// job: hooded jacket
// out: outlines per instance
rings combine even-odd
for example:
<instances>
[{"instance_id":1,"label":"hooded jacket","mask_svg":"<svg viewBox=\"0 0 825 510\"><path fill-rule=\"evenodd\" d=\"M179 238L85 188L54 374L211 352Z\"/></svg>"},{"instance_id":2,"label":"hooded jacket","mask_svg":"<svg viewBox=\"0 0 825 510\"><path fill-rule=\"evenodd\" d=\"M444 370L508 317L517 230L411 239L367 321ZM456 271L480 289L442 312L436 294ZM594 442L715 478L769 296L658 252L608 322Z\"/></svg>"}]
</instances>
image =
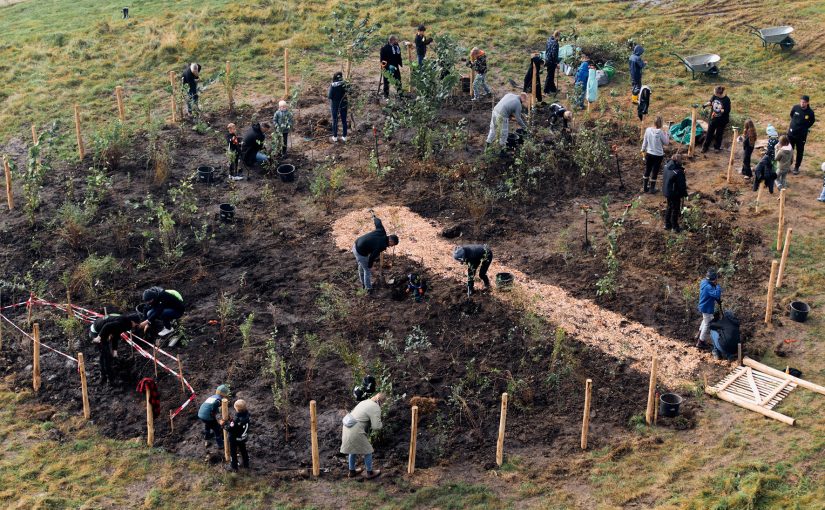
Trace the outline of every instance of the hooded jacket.
<instances>
[{"instance_id":1,"label":"hooded jacket","mask_svg":"<svg viewBox=\"0 0 825 510\"><path fill-rule=\"evenodd\" d=\"M665 166L663 174L663 184L662 191L664 196L668 198L681 198L687 196L687 190L686 177L684 171L684 167L676 161L670 160Z\"/></svg>"},{"instance_id":2,"label":"hooded jacket","mask_svg":"<svg viewBox=\"0 0 825 510\"><path fill-rule=\"evenodd\" d=\"M388 43L382 47L380 51L380 59L382 62L386 62L388 71L390 66L394 66L395 68L399 68L403 66L400 46L397 44L393 45Z\"/></svg>"},{"instance_id":3,"label":"hooded jacket","mask_svg":"<svg viewBox=\"0 0 825 510\"><path fill-rule=\"evenodd\" d=\"M212 421L216 420L216 416L220 414L223 396L219 394L214 394L205 400L200 407L197 415L200 420L207 421Z\"/></svg>"},{"instance_id":4,"label":"hooded jacket","mask_svg":"<svg viewBox=\"0 0 825 510\"><path fill-rule=\"evenodd\" d=\"M775 151L775 160L778 166L778 172L781 174L787 174L791 169L793 161L793 147L789 145L784 147L777 147Z\"/></svg>"},{"instance_id":5,"label":"hooded jacket","mask_svg":"<svg viewBox=\"0 0 825 510\"><path fill-rule=\"evenodd\" d=\"M246 133L243 138L242 153L242 157L245 164L252 166L256 163L256 155L263 147L265 139L265 135L263 132L259 123L255 123Z\"/></svg>"},{"instance_id":6,"label":"hooded jacket","mask_svg":"<svg viewBox=\"0 0 825 510\"><path fill-rule=\"evenodd\" d=\"M554 69L558 62L559 52L559 44L557 40L551 35L546 42L545 57L545 62L548 69L552 68Z\"/></svg>"},{"instance_id":7,"label":"hooded jacket","mask_svg":"<svg viewBox=\"0 0 825 510\"><path fill-rule=\"evenodd\" d=\"M729 121L731 106L731 100L727 95L720 97L714 94L708 102L711 107L711 119L726 125Z\"/></svg>"},{"instance_id":8,"label":"hooded jacket","mask_svg":"<svg viewBox=\"0 0 825 510\"><path fill-rule=\"evenodd\" d=\"M231 420L224 424L224 428L228 433L230 440L239 443L245 443L248 438L248 431L250 424L250 415L248 411L244 411L240 412L237 412Z\"/></svg>"},{"instance_id":9,"label":"hooded jacket","mask_svg":"<svg viewBox=\"0 0 825 510\"><path fill-rule=\"evenodd\" d=\"M522 105L520 96L512 93L506 93L494 108L493 115L502 117L504 119L508 119L512 116L514 117L521 128L527 129L527 126L522 117Z\"/></svg>"},{"instance_id":10,"label":"hooded jacket","mask_svg":"<svg viewBox=\"0 0 825 510\"><path fill-rule=\"evenodd\" d=\"M374 262L378 259L380 253L387 249L389 241L387 234L380 219L376 217L374 219L375 230L358 238L355 243L355 249L359 255L369 257L368 267L372 267Z\"/></svg>"},{"instance_id":11,"label":"hooded jacket","mask_svg":"<svg viewBox=\"0 0 825 510\"><path fill-rule=\"evenodd\" d=\"M640 45L636 45L634 48L633 53L629 58L629 67L632 84L641 85L642 79L642 71L646 65L640 56L644 53L644 48Z\"/></svg>"},{"instance_id":12,"label":"hooded jacket","mask_svg":"<svg viewBox=\"0 0 825 510\"><path fill-rule=\"evenodd\" d=\"M804 109L798 104L792 108L790 115L791 120L788 134L793 137L799 139L806 139L809 129L813 126L816 121L813 109L809 106Z\"/></svg>"},{"instance_id":13,"label":"hooded jacket","mask_svg":"<svg viewBox=\"0 0 825 510\"><path fill-rule=\"evenodd\" d=\"M120 336L132 329L132 321L133 317L129 315L111 315L97 320L94 324L94 328L103 341L107 341L111 340L114 344ZM134 321L139 323L139 320Z\"/></svg>"},{"instance_id":14,"label":"hooded jacket","mask_svg":"<svg viewBox=\"0 0 825 510\"><path fill-rule=\"evenodd\" d=\"M454 253L454 259L460 262L465 263L473 267L478 267L483 261L492 259L492 252L487 245L465 245L457 248Z\"/></svg>"},{"instance_id":15,"label":"hooded jacket","mask_svg":"<svg viewBox=\"0 0 825 510\"><path fill-rule=\"evenodd\" d=\"M586 87L588 81L589 73L589 62L584 60L580 65L576 73L575 82L576 84L581 83L583 88L587 88Z\"/></svg>"},{"instance_id":16,"label":"hooded jacket","mask_svg":"<svg viewBox=\"0 0 825 510\"><path fill-rule=\"evenodd\" d=\"M715 305L716 302L721 300L722 289L720 285L716 284L716 285L711 284L707 279L703 279L700 284L700 292L698 310L701 313L705 313L710 314L714 313Z\"/></svg>"},{"instance_id":17,"label":"hooded jacket","mask_svg":"<svg viewBox=\"0 0 825 510\"><path fill-rule=\"evenodd\" d=\"M347 85L344 80L332 81L328 93L328 98L331 102L333 107L340 108L347 108L347 102L346 97L347 89Z\"/></svg>"},{"instance_id":18,"label":"hooded jacket","mask_svg":"<svg viewBox=\"0 0 825 510\"><path fill-rule=\"evenodd\" d=\"M173 294L166 290L164 290L153 300L147 313L146 318L151 321L156 316L161 314L165 310L170 309L182 314L184 310L184 302Z\"/></svg>"}]
</instances>

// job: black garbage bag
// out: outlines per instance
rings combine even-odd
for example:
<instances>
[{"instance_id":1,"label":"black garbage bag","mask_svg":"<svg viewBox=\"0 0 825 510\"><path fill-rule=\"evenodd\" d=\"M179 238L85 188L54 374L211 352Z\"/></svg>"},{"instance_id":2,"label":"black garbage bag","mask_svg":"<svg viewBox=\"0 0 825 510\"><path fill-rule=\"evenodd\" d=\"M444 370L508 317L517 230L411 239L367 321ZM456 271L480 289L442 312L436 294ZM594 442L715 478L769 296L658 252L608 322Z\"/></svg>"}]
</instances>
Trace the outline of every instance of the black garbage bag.
<instances>
[{"instance_id":1,"label":"black garbage bag","mask_svg":"<svg viewBox=\"0 0 825 510\"><path fill-rule=\"evenodd\" d=\"M736 356L738 350L737 345L741 342L740 329L740 321L730 310L726 310L719 319L715 320L710 323L710 330L718 332L719 336L719 345L726 355L731 356Z\"/></svg>"}]
</instances>

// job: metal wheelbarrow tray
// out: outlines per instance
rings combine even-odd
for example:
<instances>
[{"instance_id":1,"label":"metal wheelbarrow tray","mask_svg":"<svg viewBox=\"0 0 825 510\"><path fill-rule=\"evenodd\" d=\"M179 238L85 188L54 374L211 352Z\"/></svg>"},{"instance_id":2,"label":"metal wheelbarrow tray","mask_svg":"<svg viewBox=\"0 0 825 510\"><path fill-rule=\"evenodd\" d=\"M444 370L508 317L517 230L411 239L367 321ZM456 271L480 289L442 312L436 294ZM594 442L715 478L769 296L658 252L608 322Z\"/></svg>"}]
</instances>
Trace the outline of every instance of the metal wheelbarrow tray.
<instances>
[{"instance_id":1,"label":"metal wheelbarrow tray","mask_svg":"<svg viewBox=\"0 0 825 510\"><path fill-rule=\"evenodd\" d=\"M702 54L683 57L679 54L673 53L684 65L692 74L692 76L695 80L696 73L703 73L707 75L714 75L718 74L718 69L717 64L721 61L721 57L716 54Z\"/></svg>"},{"instance_id":2,"label":"metal wheelbarrow tray","mask_svg":"<svg viewBox=\"0 0 825 510\"><path fill-rule=\"evenodd\" d=\"M789 36L795 30L790 26L781 26L758 29L755 27L747 25L750 30L758 37L761 39L763 47L766 48L770 45L776 45L783 49L792 49L796 42Z\"/></svg>"}]
</instances>

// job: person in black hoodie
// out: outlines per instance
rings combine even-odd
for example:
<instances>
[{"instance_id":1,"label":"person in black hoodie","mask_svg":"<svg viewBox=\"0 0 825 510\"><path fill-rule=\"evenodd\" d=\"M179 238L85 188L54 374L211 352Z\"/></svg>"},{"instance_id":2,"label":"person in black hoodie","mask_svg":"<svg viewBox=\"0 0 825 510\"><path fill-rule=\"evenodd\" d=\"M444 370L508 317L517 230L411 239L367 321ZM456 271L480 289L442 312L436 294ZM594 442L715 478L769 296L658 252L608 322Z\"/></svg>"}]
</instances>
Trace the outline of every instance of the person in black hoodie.
<instances>
[{"instance_id":1,"label":"person in black hoodie","mask_svg":"<svg viewBox=\"0 0 825 510\"><path fill-rule=\"evenodd\" d=\"M399 94L402 92L401 73L400 69L403 65L401 51L396 36L393 35L388 38L388 43L381 48L380 52L380 56L383 79L383 93L385 98L389 98L390 78L391 77Z\"/></svg>"},{"instance_id":2,"label":"person in black hoodie","mask_svg":"<svg viewBox=\"0 0 825 510\"><path fill-rule=\"evenodd\" d=\"M487 276L487 272L493 259L493 251L486 245L463 245L455 248L453 255L454 259L467 265L467 295L470 296L474 293L474 282L476 271L478 270L480 279L484 282L484 290L490 289L490 282Z\"/></svg>"},{"instance_id":3,"label":"person in black hoodie","mask_svg":"<svg viewBox=\"0 0 825 510\"><path fill-rule=\"evenodd\" d=\"M188 86L188 93L187 109L190 116L198 107L198 99L199 99L197 86L199 79L199 74L201 70L201 65L197 63L191 63L186 68L182 74L182 80L183 84Z\"/></svg>"},{"instance_id":4,"label":"person in black hoodie","mask_svg":"<svg viewBox=\"0 0 825 510\"><path fill-rule=\"evenodd\" d=\"M331 141L336 143L338 139L338 122L340 117L343 135L340 139L346 143L348 130L347 121L347 110L348 106L347 93L348 84L344 81L342 72L336 72L333 77L328 93L328 97L330 101L332 120L331 128L332 132Z\"/></svg>"},{"instance_id":5,"label":"person in black hoodie","mask_svg":"<svg viewBox=\"0 0 825 510\"><path fill-rule=\"evenodd\" d=\"M815 121L814 111L810 108L809 101L809 96L803 95L800 99L800 103L792 108L790 115L790 124L788 132L788 136L792 147L796 150L796 158L793 173L798 174L804 154L804 149L809 129L814 125Z\"/></svg>"},{"instance_id":6,"label":"person in black hoodie","mask_svg":"<svg viewBox=\"0 0 825 510\"><path fill-rule=\"evenodd\" d=\"M237 134L235 123L229 123L227 126L227 131L225 137L227 145L227 156L229 160L229 179L234 180L243 180L242 176L238 175L238 165L241 149L241 142Z\"/></svg>"},{"instance_id":7,"label":"person in black hoodie","mask_svg":"<svg viewBox=\"0 0 825 510\"><path fill-rule=\"evenodd\" d=\"M532 94L532 89L533 69L535 68L537 73L536 80L536 102L542 102L541 71L544 63L543 61L538 53L534 53L531 58L528 70L525 76L523 91L529 94Z\"/></svg>"},{"instance_id":8,"label":"person in black hoodie","mask_svg":"<svg viewBox=\"0 0 825 510\"><path fill-rule=\"evenodd\" d=\"M144 291L142 297L143 302L147 309L146 314L146 319L139 325L144 331L148 330L150 323L157 321L162 323L163 329L158 332L158 336L163 337L169 335L172 331L171 321L182 317L184 309L184 302L179 292L172 290L164 290L163 288L155 286Z\"/></svg>"},{"instance_id":9,"label":"person in black hoodie","mask_svg":"<svg viewBox=\"0 0 825 510\"><path fill-rule=\"evenodd\" d=\"M388 247L397 245L399 241L397 235L387 235L382 223L371 210L375 228L375 230L358 238L355 242L352 251L358 265L359 280L366 291L371 292L372 288L371 279L371 269L374 263L382 252Z\"/></svg>"},{"instance_id":10,"label":"person in black hoodie","mask_svg":"<svg viewBox=\"0 0 825 510\"><path fill-rule=\"evenodd\" d=\"M244 162L248 167L252 167L257 163L265 163L269 161L268 156L262 152L266 136L272 130L271 123L265 122L263 123L257 123L253 124L243 137L242 146L242 158Z\"/></svg>"},{"instance_id":11,"label":"person in black hoodie","mask_svg":"<svg viewBox=\"0 0 825 510\"><path fill-rule=\"evenodd\" d=\"M250 421L250 415L245 401L240 399L235 401L234 405L235 415L230 421L223 423L223 427L228 433L231 461L227 468L229 471L237 471L238 467L238 453L240 453L242 461L242 465L244 469L249 469L249 458L246 446Z\"/></svg>"},{"instance_id":12,"label":"person in black hoodie","mask_svg":"<svg viewBox=\"0 0 825 510\"><path fill-rule=\"evenodd\" d=\"M544 87L544 94L557 94L557 88L555 82L555 76L559 58L559 47L560 31L556 30L548 39L546 43L545 54L545 63L547 70L547 75Z\"/></svg>"},{"instance_id":13,"label":"person in black hoodie","mask_svg":"<svg viewBox=\"0 0 825 510\"><path fill-rule=\"evenodd\" d=\"M707 152L712 140L714 143L714 149L720 151L725 128L729 121L731 106L730 98L725 93L725 87L721 86L717 86L713 95L708 102L703 105L703 107L711 106L710 121L703 145L702 150L703 153Z\"/></svg>"},{"instance_id":14,"label":"person in black hoodie","mask_svg":"<svg viewBox=\"0 0 825 510\"><path fill-rule=\"evenodd\" d=\"M416 49L416 53L418 61L419 68L423 63L427 50L427 46L433 42L433 38L428 38L425 34L426 28L423 24L418 26L417 32L414 41Z\"/></svg>"},{"instance_id":15,"label":"person in black hoodie","mask_svg":"<svg viewBox=\"0 0 825 510\"><path fill-rule=\"evenodd\" d=\"M114 360L117 356L117 349L118 341L123 333L126 333L139 326L140 321L140 317L136 312L131 314L119 315L114 314L97 319L93 324L91 330L93 335L97 335L92 339L92 343L98 344L101 376L101 384L107 383L111 385L115 384L115 380L116 376L114 368Z\"/></svg>"},{"instance_id":16,"label":"person in black hoodie","mask_svg":"<svg viewBox=\"0 0 825 510\"><path fill-rule=\"evenodd\" d=\"M685 173L682 164L682 155L677 153L672 156L669 162L665 166L663 174L663 185L662 190L667 202L667 207L665 215L665 230L673 230L678 233L682 231L679 223L679 219L681 211L682 199L687 196L687 186Z\"/></svg>"}]
</instances>

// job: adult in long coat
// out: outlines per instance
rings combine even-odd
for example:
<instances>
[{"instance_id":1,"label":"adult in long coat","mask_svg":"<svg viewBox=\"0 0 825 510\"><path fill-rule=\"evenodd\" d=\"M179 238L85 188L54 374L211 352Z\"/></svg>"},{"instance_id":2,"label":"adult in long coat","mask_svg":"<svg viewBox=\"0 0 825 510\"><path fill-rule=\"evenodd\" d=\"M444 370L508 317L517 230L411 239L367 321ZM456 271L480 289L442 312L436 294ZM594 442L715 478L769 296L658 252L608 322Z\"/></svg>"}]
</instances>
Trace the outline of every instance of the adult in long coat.
<instances>
[{"instance_id":1,"label":"adult in long coat","mask_svg":"<svg viewBox=\"0 0 825 510\"><path fill-rule=\"evenodd\" d=\"M364 455L365 475L366 479L373 479L380 475L380 470L374 470L372 463L374 450L370 442L368 434L372 430L378 430L382 428L380 404L384 401L385 397L381 392L368 399L362 401L349 413L343 419L342 443L340 452L348 455L349 478L355 477L361 471L356 469L356 455Z\"/></svg>"}]
</instances>

